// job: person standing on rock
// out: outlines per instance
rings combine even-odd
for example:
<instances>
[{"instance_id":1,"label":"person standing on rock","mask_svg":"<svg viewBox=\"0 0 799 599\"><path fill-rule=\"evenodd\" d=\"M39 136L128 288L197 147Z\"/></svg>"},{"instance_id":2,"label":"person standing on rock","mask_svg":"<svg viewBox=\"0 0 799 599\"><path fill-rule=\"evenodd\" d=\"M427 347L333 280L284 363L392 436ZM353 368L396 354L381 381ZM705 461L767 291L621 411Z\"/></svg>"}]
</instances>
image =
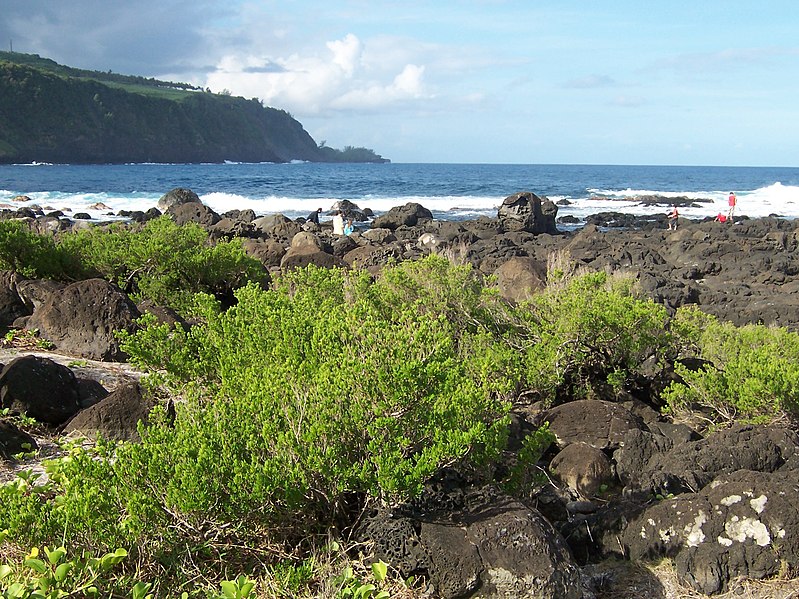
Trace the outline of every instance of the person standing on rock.
<instances>
[{"instance_id":1,"label":"person standing on rock","mask_svg":"<svg viewBox=\"0 0 799 599\"><path fill-rule=\"evenodd\" d=\"M669 230L677 230L678 220L679 215L678 210L676 205L673 205L672 210L668 213L669 225Z\"/></svg>"},{"instance_id":2,"label":"person standing on rock","mask_svg":"<svg viewBox=\"0 0 799 599\"><path fill-rule=\"evenodd\" d=\"M338 236L344 235L344 224L343 215L341 211L336 211L332 218L333 226L333 234Z\"/></svg>"},{"instance_id":3,"label":"person standing on rock","mask_svg":"<svg viewBox=\"0 0 799 599\"><path fill-rule=\"evenodd\" d=\"M307 221L314 223L314 224L319 225L319 216L322 211L322 208L318 208L318 209L309 214L307 218Z\"/></svg>"},{"instance_id":4,"label":"person standing on rock","mask_svg":"<svg viewBox=\"0 0 799 599\"><path fill-rule=\"evenodd\" d=\"M737 199L734 192L730 192L728 200L729 209L728 211L727 220L732 221L735 209L737 203Z\"/></svg>"}]
</instances>

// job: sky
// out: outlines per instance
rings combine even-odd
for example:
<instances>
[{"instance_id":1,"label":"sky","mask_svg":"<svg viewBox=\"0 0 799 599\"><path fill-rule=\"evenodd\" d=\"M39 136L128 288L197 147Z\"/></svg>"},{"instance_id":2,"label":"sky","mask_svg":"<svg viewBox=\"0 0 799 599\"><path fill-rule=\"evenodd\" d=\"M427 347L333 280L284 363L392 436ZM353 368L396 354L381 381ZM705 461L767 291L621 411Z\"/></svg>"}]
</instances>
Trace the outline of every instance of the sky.
<instances>
[{"instance_id":1,"label":"sky","mask_svg":"<svg viewBox=\"0 0 799 599\"><path fill-rule=\"evenodd\" d=\"M317 141L333 147L364 146L395 162L568 164L644 164L754 166L799 166L799 0L672 0L656 2L617 0L133 0L0 0L0 48L43 56L69 66L184 82L261 101L291 113Z\"/></svg>"}]
</instances>

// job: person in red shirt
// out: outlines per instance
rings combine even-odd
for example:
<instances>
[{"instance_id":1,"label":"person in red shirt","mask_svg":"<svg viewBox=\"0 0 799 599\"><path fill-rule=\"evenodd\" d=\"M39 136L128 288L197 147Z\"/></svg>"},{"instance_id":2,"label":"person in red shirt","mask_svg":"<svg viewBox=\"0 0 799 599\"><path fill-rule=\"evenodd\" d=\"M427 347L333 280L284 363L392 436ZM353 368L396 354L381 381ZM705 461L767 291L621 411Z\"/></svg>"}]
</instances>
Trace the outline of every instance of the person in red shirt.
<instances>
[{"instance_id":1,"label":"person in red shirt","mask_svg":"<svg viewBox=\"0 0 799 599\"><path fill-rule=\"evenodd\" d=\"M673 205L671 212L668 213L669 223L669 230L677 230L678 220L679 214L676 205Z\"/></svg>"},{"instance_id":2,"label":"person in red shirt","mask_svg":"<svg viewBox=\"0 0 799 599\"><path fill-rule=\"evenodd\" d=\"M737 202L736 196L734 192L730 192L728 202L729 208L727 216L727 220L732 221L735 209Z\"/></svg>"}]
</instances>

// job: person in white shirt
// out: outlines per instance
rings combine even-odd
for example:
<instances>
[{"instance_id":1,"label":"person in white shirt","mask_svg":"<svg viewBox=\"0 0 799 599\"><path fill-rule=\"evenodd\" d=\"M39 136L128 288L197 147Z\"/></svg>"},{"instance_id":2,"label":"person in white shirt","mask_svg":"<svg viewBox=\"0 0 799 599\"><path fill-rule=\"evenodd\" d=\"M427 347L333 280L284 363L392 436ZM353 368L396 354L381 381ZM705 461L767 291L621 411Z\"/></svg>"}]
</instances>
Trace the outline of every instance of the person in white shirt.
<instances>
[{"instance_id":1,"label":"person in white shirt","mask_svg":"<svg viewBox=\"0 0 799 599\"><path fill-rule=\"evenodd\" d=\"M336 211L332 218L333 228L333 235L344 235L344 224L343 215L340 211Z\"/></svg>"}]
</instances>

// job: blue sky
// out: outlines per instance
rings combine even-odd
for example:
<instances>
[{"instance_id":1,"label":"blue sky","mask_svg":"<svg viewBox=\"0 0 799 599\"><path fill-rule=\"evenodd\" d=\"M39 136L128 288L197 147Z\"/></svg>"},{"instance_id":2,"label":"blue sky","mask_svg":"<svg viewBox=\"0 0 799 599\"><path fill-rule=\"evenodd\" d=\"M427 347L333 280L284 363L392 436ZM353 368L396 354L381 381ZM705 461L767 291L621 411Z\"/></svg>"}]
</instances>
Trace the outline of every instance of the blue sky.
<instances>
[{"instance_id":1,"label":"blue sky","mask_svg":"<svg viewBox=\"0 0 799 599\"><path fill-rule=\"evenodd\" d=\"M717 0L667 1L486 0L390 1L378 0L132 0L122 3L99 0L0 0L0 41L20 52L36 53L70 66L182 81L251 98L256 97L295 116L315 139L334 147L367 146L396 162L561 163L799 166L799 3L795 0Z\"/></svg>"}]
</instances>

